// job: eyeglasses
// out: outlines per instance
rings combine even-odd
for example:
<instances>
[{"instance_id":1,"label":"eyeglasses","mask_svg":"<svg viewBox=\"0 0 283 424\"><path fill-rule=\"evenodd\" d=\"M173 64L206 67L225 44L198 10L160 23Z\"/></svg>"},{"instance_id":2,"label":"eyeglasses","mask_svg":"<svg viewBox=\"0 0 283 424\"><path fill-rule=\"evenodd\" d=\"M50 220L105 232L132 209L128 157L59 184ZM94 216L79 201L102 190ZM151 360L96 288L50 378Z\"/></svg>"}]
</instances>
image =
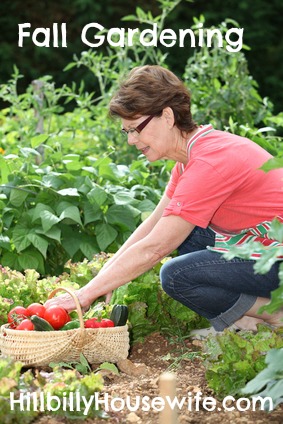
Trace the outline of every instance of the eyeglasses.
<instances>
[{"instance_id":1,"label":"eyeglasses","mask_svg":"<svg viewBox=\"0 0 283 424\"><path fill-rule=\"evenodd\" d=\"M136 137L137 137L146 126L154 117L154 115L150 115L150 116L140 123L137 127L133 128L128 129L130 130L126 130L123 128L122 127L121 132L126 138L130 134Z\"/></svg>"}]
</instances>

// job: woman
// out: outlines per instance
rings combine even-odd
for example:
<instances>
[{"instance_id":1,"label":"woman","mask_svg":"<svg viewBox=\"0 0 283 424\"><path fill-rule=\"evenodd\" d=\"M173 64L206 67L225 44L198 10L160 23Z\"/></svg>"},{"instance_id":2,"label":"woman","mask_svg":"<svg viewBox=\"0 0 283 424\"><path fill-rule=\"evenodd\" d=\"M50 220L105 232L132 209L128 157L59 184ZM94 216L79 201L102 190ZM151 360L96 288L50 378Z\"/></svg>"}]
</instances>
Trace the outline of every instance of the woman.
<instances>
[{"instance_id":1,"label":"woman","mask_svg":"<svg viewBox=\"0 0 283 424\"><path fill-rule=\"evenodd\" d=\"M180 256L165 262L161 270L161 281L164 290L172 297L209 320L216 331L221 331L235 323L240 328L256 329L256 324L263 321L274 326L282 326L283 310L272 315L265 313L258 315L259 307L269 302L271 292L279 286L277 261L266 275L254 274L254 261L237 258L226 260L220 252L227 250L231 244L243 242L246 237L252 237L265 244L269 242L265 234L270 222L277 216L283 223L283 199L282 192L283 169L274 170L266 174L258 168L272 156L250 140L215 129L210 125L198 126L192 119L190 108L190 94L180 80L171 72L159 66L144 66L133 69L110 103L110 114L122 120L122 131L127 137L129 145L133 145L151 162L164 158L177 161L164 194L154 212L142 223L114 256L108 261L99 274L77 292L82 307L86 308L97 298L103 295L109 300L112 290L132 280L148 270L177 248ZM48 301L47 305L60 304L68 310L74 309L75 305L67 294Z\"/></svg>"}]
</instances>

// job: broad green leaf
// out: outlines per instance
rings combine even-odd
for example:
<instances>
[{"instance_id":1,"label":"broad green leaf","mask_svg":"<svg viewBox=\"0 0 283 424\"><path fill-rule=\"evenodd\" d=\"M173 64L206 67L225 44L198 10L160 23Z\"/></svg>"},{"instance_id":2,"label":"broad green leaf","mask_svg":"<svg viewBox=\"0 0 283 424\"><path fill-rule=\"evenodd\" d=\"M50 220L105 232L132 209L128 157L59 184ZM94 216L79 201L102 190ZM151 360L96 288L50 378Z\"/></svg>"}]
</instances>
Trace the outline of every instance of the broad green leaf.
<instances>
[{"instance_id":1,"label":"broad green leaf","mask_svg":"<svg viewBox=\"0 0 283 424\"><path fill-rule=\"evenodd\" d=\"M80 247L80 249L81 251L88 260L92 260L94 255L100 252L95 242L90 240L89 241L85 241L81 242Z\"/></svg>"},{"instance_id":2,"label":"broad green leaf","mask_svg":"<svg viewBox=\"0 0 283 424\"><path fill-rule=\"evenodd\" d=\"M25 270L28 269L38 269L38 267L39 263L37 258L31 253L27 252L24 252L24 253L20 255L18 259L19 261L20 266Z\"/></svg>"},{"instance_id":3,"label":"broad green leaf","mask_svg":"<svg viewBox=\"0 0 283 424\"><path fill-rule=\"evenodd\" d=\"M56 212L57 216L59 216L69 207L74 206L74 204L70 202L63 200L65 201L62 201L57 204L56 205Z\"/></svg>"},{"instance_id":4,"label":"broad green leaf","mask_svg":"<svg viewBox=\"0 0 283 424\"><path fill-rule=\"evenodd\" d=\"M105 178L103 179L109 180L115 183L120 183L120 177L119 173L115 172L118 170L113 166L111 166L115 164L104 164L104 163L99 166L99 176Z\"/></svg>"},{"instance_id":5,"label":"broad green leaf","mask_svg":"<svg viewBox=\"0 0 283 424\"><path fill-rule=\"evenodd\" d=\"M80 155L76 154L66 154L68 155L64 155L63 161L64 163L64 160L69 161L69 160L74 161L78 161L76 162L80 161Z\"/></svg>"},{"instance_id":6,"label":"broad green leaf","mask_svg":"<svg viewBox=\"0 0 283 424\"><path fill-rule=\"evenodd\" d=\"M34 231L38 234L42 234L49 238L53 239L59 242L61 241L61 230L58 228L54 226L53 227L48 230L49 231L45 231L42 229L37 229Z\"/></svg>"},{"instance_id":7,"label":"broad green leaf","mask_svg":"<svg viewBox=\"0 0 283 424\"><path fill-rule=\"evenodd\" d=\"M270 231L269 229L268 234L271 239L278 240L279 242L283 242L283 224L279 222L276 218L271 224Z\"/></svg>"},{"instance_id":8,"label":"broad green leaf","mask_svg":"<svg viewBox=\"0 0 283 424\"><path fill-rule=\"evenodd\" d=\"M40 154L37 150L27 147L22 147L24 148L20 148L20 150L24 157L29 158L30 155L39 156L40 156Z\"/></svg>"},{"instance_id":9,"label":"broad green leaf","mask_svg":"<svg viewBox=\"0 0 283 424\"><path fill-rule=\"evenodd\" d=\"M0 247L1 247L8 250L10 247L10 240L8 236L3 236L5 235L0 234Z\"/></svg>"},{"instance_id":10,"label":"broad green leaf","mask_svg":"<svg viewBox=\"0 0 283 424\"><path fill-rule=\"evenodd\" d=\"M100 206L104 204L107 199L108 195L105 190L97 185L87 194L87 197L91 204L96 204Z\"/></svg>"},{"instance_id":11,"label":"broad green leaf","mask_svg":"<svg viewBox=\"0 0 283 424\"><path fill-rule=\"evenodd\" d=\"M0 157L0 164L1 180L1 184L5 184L8 182L8 178L11 172L7 162L3 156L1 154Z\"/></svg>"},{"instance_id":12,"label":"broad green leaf","mask_svg":"<svg viewBox=\"0 0 283 424\"><path fill-rule=\"evenodd\" d=\"M142 201L136 206L141 212L150 212L150 213L154 210L156 206L151 200L147 199L146 199Z\"/></svg>"},{"instance_id":13,"label":"broad green leaf","mask_svg":"<svg viewBox=\"0 0 283 424\"><path fill-rule=\"evenodd\" d=\"M91 174L97 175L97 172L95 168L88 166L83 166L82 169L83 170Z\"/></svg>"},{"instance_id":14,"label":"broad green leaf","mask_svg":"<svg viewBox=\"0 0 283 424\"><path fill-rule=\"evenodd\" d=\"M25 227L19 225L15 227L12 233L12 240L18 252L20 252L27 248L27 247L31 245L31 241L29 240L27 236L29 232L29 229Z\"/></svg>"},{"instance_id":15,"label":"broad green leaf","mask_svg":"<svg viewBox=\"0 0 283 424\"><path fill-rule=\"evenodd\" d=\"M1 260L1 262L2 266L6 266L10 268L11 269L19 269L19 263L18 259L19 255L16 254L11 252L5 252L2 257Z\"/></svg>"},{"instance_id":16,"label":"broad green leaf","mask_svg":"<svg viewBox=\"0 0 283 424\"><path fill-rule=\"evenodd\" d=\"M134 218L133 213L128 205L114 205L110 206L106 213L107 222L110 224L117 225L124 231L128 230L133 231L136 227L135 219Z\"/></svg>"},{"instance_id":17,"label":"broad green leaf","mask_svg":"<svg viewBox=\"0 0 283 424\"><path fill-rule=\"evenodd\" d=\"M133 217L136 218L140 216L141 214L140 210L135 207L131 205L127 205L128 210L131 212Z\"/></svg>"},{"instance_id":18,"label":"broad green leaf","mask_svg":"<svg viewBox=\"0 0 283 424\"><path fill-rule=\"evenodd\" d=\"M260 169L261 169L266 172L267 172L274 169L283 168L283 158L274 158L270 159L262 165Z\"/></svg>"},{"instance_id":19,"label":"broad green leaf","mask_svg":"<svg viewBox=\"0 0 283 424\"><path fill-rule=\"evenodd\" d=\"M31 242L36 249L39 250L39 251L46 260L46 254L48 246L48 244L47 240L34 233L29 233L27 236L27 237Z\"/></svg>"},{"instance_id":20,"label":"broad green leaf","mask_svg":"<svg viewBox=\"0 0 283 424\"><path fill-rule=\"evenodd\" d=\"M89 202L85 202L83 205L84 225L86 225L89 223L94 222L101 219L103 214L100 208L97 204L90 204Z\"/></svg>"},{"instance_id":21,"label":"broad green leaf","mask_svg":"<svg viewBox=\"0 0 283 424\"><path fill-rule=\"evenodd\" d=\"M88 370L90 366L87 360L83 354L81 352L80 357L80 361L82 365L84 365Z\"/></svg>"},{"instance_id":22,"label":"broad green leaf","mask_svg":"<svg viewBox=\"0 0 283 424\"><path fill-rule=\"evenodd\" d=\"M32 269L34 272L35 268L40 274L44 275L45 273L45 267L44 260L42 256L39 251L30 248L19 256L19 265L24 269ZM37 262L37 267L31 265L34 265L34 264L35 259Z\"/></svg>"},{"instance_id":23,"label":"broad green leaf","mask_svg":"<svg viewBox=\"0 0 283 424\"><path fill-rule=\"evenodd\" d=\"M115 374L119 374L119 371L115 364L107 362L102 363L99 367L100 370L108 370Z\"/></svg>"},{"instance_id":24,"label":"broad green leaf","mask_svg":"<svg viewBox=\"0 0 283 424\"><path fill-rule=\"evenodd\" d=\"M79 191L75 188L66 188L68 189L63 189L58 191L57 193L63 196L67 196L78 197L81 195L77 192Z\"/></svg>"},{"instance_id":25,"label":"broad green leaf","mask_svg":"<svg viewBox=\"0 0 283 424\"><path fill-rule=\"evenodd\" d=\"M249 381L245 387L241 392L247 394L251 394L256 393L262 389L269 381L276 379L277 375L282 377L283 350L283 349L273 349L267 352L266 359L267 368L260 372L253 380Z\"/></svg>"},{"instance_id":26,"label":"broad green leaf","mask_svg":"<svg viewBox=\"0 0 283 424\"><path fill-rule=\"evenodd\" d=\"M72 220L82 226L82 220L81 222L80 212L77 206L70 206L64 210L61 214L60 216L60 220L62 220L66 218L68 218Z\"/></svg>"},{"instance_id":27,"label":"broad green leaf","mask_svg":"<svg viewBox=\"0 0 283 424\"><path fill-rule=\"evenodd\" d=\"M18 188L13 188L11 191L10 199L10 203L16 207L18 208L19 207L23 204L27 197L28 197L29 193L25 191L17 189Z\"/></svg>"},{"instance_id":28,"label":"broad green leaf","mask_svg":"<svg viewBox=\"0 0 283 424\"><path fill-rule=\"evenodd\" d=\"M52 174L48 175L44 175L42 178L41 183L44 187L49 187L55 189L53 190L57 190L63 185L63 181L62 180L59 176Z\"/></svg>"},{"instance_id":29,"label":"broad green leaf","mask_svg":"<svg viewBox=\"0 0 283 424\"><path fill-rule=\"evenodd\" d=\"M102 223L101 224L97 224L95 227L95 231L98 245L101 250L102 251L106 251L105 250L116 238L118 234L118 233L115 228L113 228L110 224Z\"/></svg>"},{"instance_id":30,"label":"broad green leaf","mask_svg":"<svg viewBox=\"0 0 283 424\"><path fill-rule=\"evenodd\" d=\"M31 138L31 147L34 148L35 148L42 144L48 139L49 135L47 134L40 134Z\"/></svg>"},{"instance_id":31,"label":"broad green leaf","mask_svg":"<svg viewBox=\"0 0 283 424\"><path fill-rule=\"evenodd\" d=\"M62 218L60 218L55 215L47 210L43 210L40 215L42 223L42 227L45 232L49 231L50 229L51 228L59 222L60 222Z\"/></svg>"},{"instance_id":32,"label":"broad green leaf","mask_svg":"<svg viewBox=\"0 0 283 424\"><path fill-rule=\"evenodd\" d=\"M136 201L134 198L133 194L127 191L120 191L122 192L118 192L113 196L114 198L114 203L118 205L129 204L131 204Z\"/></svg>"},{"instance_id":33,"label":"broad green leaf","mask_svg":"<svg viewBox=\"0 0 283 424\"><path fill-rule=\"evenodd\" d=\"M31 209L31 216L32 222L37 221L35 220L43 218L42 217L41 215L43 211L44 212L48 211L53 214L54 212L52 208L48 205L40 203L38 203L32 211Z\"/></svg>"},{"instance_id":34,"label":"broad green leaf","mask_svg":"<svg viewBox=\"0 0 283 424\"><path fill-rule=\"evenodd\" d=\"M60 223L61 233L62 231L61 236L62 240L61 243L63 247L69 255L71 259L79 249L82 242L82 236L77 232L73 231L71 227L69 227L66 225L61 225Z\"/></svg>"},{"instance_id":35,"label":"broad green leaf","mask_svg":"<svg viewBox=\"0 0 283 424\"><path fill-rule=\"evenodd\" d=\"M68 171L73 171L80 170L82 168L82 164L79 162L71 160L66 160L62 162L65 164L65 165Z\"/></svg>"}]
</instances>

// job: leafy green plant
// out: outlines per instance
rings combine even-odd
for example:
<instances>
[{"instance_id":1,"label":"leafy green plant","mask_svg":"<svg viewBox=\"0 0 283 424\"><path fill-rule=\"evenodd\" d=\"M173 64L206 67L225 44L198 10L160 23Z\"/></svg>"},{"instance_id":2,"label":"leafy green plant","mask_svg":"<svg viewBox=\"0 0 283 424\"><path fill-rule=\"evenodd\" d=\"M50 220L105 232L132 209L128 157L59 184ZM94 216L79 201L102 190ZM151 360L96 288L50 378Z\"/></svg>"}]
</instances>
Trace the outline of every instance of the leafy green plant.
<instances>
[{"instance_id":1,"label":"leafy green plant","mask_svg":"<svg viewBox=\"0 0 283 424\"><path fill-rule=\"evenodd\" d=\"M273 330L264 325L259 325L257 334L247 331L234 332L226 330L220 335L208 337L205 343L205 349L206 357L205 362L206 372L205 376L209 386L211 387L219 398L223 398L227 395L239 395L242 388L260 372L266 367L265 360L265 354L272 349L283 348L283 338L282 340L283 329Z\"/></svg>"},{"instance_id":2,"label":"leafy green plant","mask_svg":"<svg viewBox=\"0 0 283 424\"><path fill-rule=\"evenodd\" d=\"M140 184L141 171L136 163L132 173L129 167L114 165L108 157L99 159L88 157L84 160L78 155L61 155L61 165L53 167L44 163L39 166L33 165L29 157L35 153L27 152L26 157L18 156L0 158L2 184L0 188L1 198L0 202L2 230L0 242L0 252L2 264L16 270L34 268L42 274L59 274L67 260L80 261L85 257L91 260L94 254L107 250L114 251L122 244L136 227L154 208L160 196L159 192ZM143 172L143 179L148 175Z\"/></svg>"},{"instance_id":3,"label":"leafy green plant","mask_svg":"<svg viewBox=\"0 0 283 424\"><path fill-rule=\"evenodd\" d=\"M54 369L52 374L42 378L41 382L42 390L44 394L45 403L47 404L48 400L53 409L52 414L73 419L82 419L98 417L103 417L104 412L99 409L95 402L94 395L95 392L100 392L103 387L103 378L98 374L90 373L84 376L83 376L76 370L66 370L58 367ZM83 397L91 404L86 408ZM76 395L76 406L74 409L74 397ZM64 408L64 401L66 405Z\"/></svg>"},{"instance_id":4,"label":"leafy green plant","mask_svg":"<svg viewBox=\"0 0 283 424\"><path fill-rule=\"evenodd\" d=\"M278 405L283 402L283 377L282 373L283 353L283 348L279 349L275 349L268 351L265 360L266 368L256 375L256 377L249 381L245 387L241 391L242 394L251 395L255 397L259 396L264 398L267 397L271 398L273 403L273 410ZM266 403L265 404L266 411L270 409L270 405Z\"/></svg>"},{"instance_id":5,"label":"leafy green plant","mask_svg":"<svg viewBox=\"0 0 283 424\"><path fill-rule=\"evenodd\" d=\"M68 368L73 370L77 370L80 374L84 375L88 374L92 372L92 368L83 354L81 354L80 357L80 361L68 363L64 362L55 363L53 362L50 363L49 366L54 369L59 367L60 368ZM119 373L118 369L113 363L105 362L101 364L94 370L94 373L98 373L96 372L103 370L107 370L117 374Z\"/></svg>"},{"instance_id":6,"label":"leafy green plant","mask_svg":"<svg viewBox=\"0 0 283 424\"><path fill-rule=\"evenodd\" d=\"M129 283L116 289L113 294L110 303L114 304L118 303L127 305L129 310L130 334L132 343L143 340L145 336L157 331L167 335L178 334L182 336L187 335L191 329L207 326L207 321L194 312L168 296L162 289L159 278L159 272L162 262L151 270Z\"/></svg>"},{"instance_id":7,"label":"leafy green plant","mask_svg":"<svg viewBox=\"0 0 283 424\"><path fill-rule=\"evenodd\" d=\"M80 357L80 361L68 363L64 362L54 363L56 362L52 362L48 365L52 368L58 368L56 367L65 368L74 369L78 371L80 374L84 375L89 373L92 371L90 366L84 355L81 352Z\"/></svg>"},{"instance_id":8,"label":"leafy green plant","mask_svg":"<svg viewBox=\"0 0 283 424\"><path fill-rule=\"evenodd\" d=\"M90 259L100 251L115 252L135 229L154 209L167 183L173 163L160 161L152 165L140 157L136 158L136 152L121 140L119 125L108 117L107 104L121 78L134 66L149 63L156 63L166 66L166 57L156 47L126 46L109 48L104 54L91 51L84 52L66 67L66 71L81 67L87 68L98 84L98 93L87 93L83 82L78 85L56 87L50 76L43 76L22 94L18 94L18 82L22 76L16 66L11 79L0 87L0 96L9 106L0 113L1 124L0 131L1 144L0 165L0 259L2 264L16 270L34 268L43 275L59 275L70 258L74 262ZM240 52L231 54L222 49L204 47L190 58L184 73L185 81L193 92L193 114L197 121L204 122L209 118L219 128L225 128L251 138L256 142L275 154L280 147L280 139L272 134L273 127L256 128L263 121L270 125L280 125L280 114L272 120L270 101L259 96L256 84L249 74L244 54ZM125 16L123 20L138 22L141 29L151 23L156 23L159 33L164 27L166 18L181 1L160 0L161 13L154 17L137 6L135 15ZM195 20L195 32L204 21L202 17ZM230 24L227 20L220 29L225 32ZM65 111L69 103L74 104L72 111Z\"/></svg>"},{"instance_id":9,"label":"leafy green plant","mask_svg":"<svg viewBox=\"0 0 283 424\"><path fill-rule=\"evenodd\" d=\"M224 47L220 48L215 44L210 48L204 46L193 54L188 60L183 77L192 94L192 112L194 117L198 123L205 123L210 122L215 125L219 130L229 126L229 118L241 125L246 125L253 128L271 116L272 104L267 98L262 99L258 92L258 86L256 82L249 73L247 61L243 52L232 53L226 51L224 42ZM218 28L222 34L226 33L230 26L237 27L238 23L230 19L226 19ZM194 18L195 25L193 26L196 36L205 23L205 17L201 15L199 19Z\"/></svg>"},{"instance_id":10,"label":"leafy green plant","mask_svg":"<svg viewBox=\"0 0 283 424\"><path fill-rule=\"evenodd\" d=\"M28 424L32 422L39 413L39 412L32 409L24 412L19 409L19 404L15 404L11 408L13 399L16 400L21 390L22 394L31 392L34 390L33 383L34 378L31 371L29 370L22 374L22 363L13 361L10 359L1 357L0 360L0 422L3 424Z\"/></svg>"},{"instance_id":11,"label":"leafy green plant","mask_svg":"<svg viewBox=\"0 0 283 424\"><path fill-rule=\"evenodd\" d=\"M65 370L58 366L54 368L52 373L44 372L45 373L36 372L34 376L31 370L23 371L22 363L12 361L11 359L0 357L0 417L1 423L6 424L19 423L30 424L39 413L39 406L44 398L44 410L52 410L52 414L72 419L101 417L106 418L104 411L99 409L95 402L94 393L102 391L103 385L103 377L98 373L90 372L83 377L76 369ZM83 397L90 403L87 409ZM31 397L29 409L27 402L27 397ZM37 408L33 407L37 398ZM22 403L17 402L20 398L21 395ZM10 403L14 401L12 410ZM74 402L76 402L76 406L74 409Z\"/></svg>"},{"instance_id":12,"label":"leafy green plant","mask_svg":"<svg viewBox=\"0 0 283 424\"><path fill-rule=\"evenodd\" d=\"M145 336L155 331L159 331L170 336L177 333L182 337L188 334L190 329L206 326L208 322L195 313L171 298L162 290L159 278L160 263L151 270L129 283L115 290L111 299L110 305L104 306L100 298L96 300L85 316L92 317L94 313L100 312L102 316L108 317L112 306L117 303L124 304L129 307L129 318L131 338L132 343L143 340ZM48 294L57 287L67 287L76 289L84 285L97 274L109 256L105 255L98 255L91 261L84 260L83 262L73 263L69 261L66 265L66 272L57 277L40 278L40 274L33 270L28 270L23 274L17 271L12 271L7 268L0 268L0 325L6 323L9 310L16 305L27 305L34 302L43 302L47 300Z\"/></svg>"}]
</instances>

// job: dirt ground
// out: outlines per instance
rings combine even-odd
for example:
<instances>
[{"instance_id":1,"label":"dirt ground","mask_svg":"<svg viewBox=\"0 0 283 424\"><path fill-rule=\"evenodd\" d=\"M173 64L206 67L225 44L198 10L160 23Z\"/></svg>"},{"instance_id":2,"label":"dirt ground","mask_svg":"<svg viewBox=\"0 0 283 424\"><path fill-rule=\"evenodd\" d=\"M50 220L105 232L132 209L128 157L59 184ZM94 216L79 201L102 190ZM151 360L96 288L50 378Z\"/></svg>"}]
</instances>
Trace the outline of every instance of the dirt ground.
<instances>
[{"instance_id":1,"label":"dirt ground","mask_svg":"<svg viewBox=\"0 0 283 424\"><path fill-rule=\"evenodd\" d=\"M137 397L149 396L150 399L160 396L160 375L167 371L173 372L176 377L176 395L179 400L184 397L193 399L198 392L202 392L201 399L208 397L214 397L212 392L207 386L205 378L205 370L203 366L201 357L202 343L196 340L186 340L181 343L175 343L158 334L152 334L142 343L137 344L131 349L128 359L118 364L120 371L118 375L108 371L104 372L104 390L101 394L101 399L105 399L107 393L109 404L114 397L125 399L130 395L131 401L130 405L134 405ZM220 422L224 424L281 424L283 420L283 409L282 405L270 413L252 410L241 412L237 410L234 403L228 404L230 408L235 407L232 412L223 411L222 403L216 400L215 412L204 410L201 400L199 411L196 410L196 403L192 403L191 412L188 408L188 402L184 403L184 407L177 409L177 424L189 423L214 424ZM121 411L109 410L109 419L88 419L81 421L87 424L95 423L100 424L126 424L130 423L143 424L172 424L165 421L161 423L160 413L152 408L148 411L142 411L140 406L135 412L126 407ZM78 421L56 418L49 415L36 419L35 424L70 424ZM114 407L120 408L120 403L116 403ZM240 404L244 408L246 404Z\"/></svg>"}]
</instances>

